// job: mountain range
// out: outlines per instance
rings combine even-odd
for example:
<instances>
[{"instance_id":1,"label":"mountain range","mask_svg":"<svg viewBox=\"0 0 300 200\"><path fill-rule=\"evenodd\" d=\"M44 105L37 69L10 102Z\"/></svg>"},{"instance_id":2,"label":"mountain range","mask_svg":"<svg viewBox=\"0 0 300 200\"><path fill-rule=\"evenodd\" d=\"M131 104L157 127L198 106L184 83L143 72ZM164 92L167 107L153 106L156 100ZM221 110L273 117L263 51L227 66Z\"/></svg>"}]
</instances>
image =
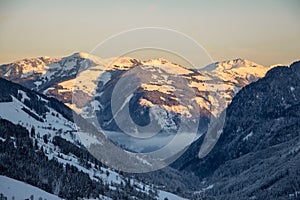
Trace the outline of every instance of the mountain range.
<instances>
[{"instance_id":1,"label":"mountain range","mask_svg":"<svg viewBox=\"0 0 300 200\"><path fill-rule=\"evenodd\" d=\"M44 57L27 59L0 66L0 131L0 157L0 171L2 175L25 182L65 199L86 198L117 199L203 199L296 199L300 196L299 129L299 95L300 63L296 62L288 66L275 66L265 67L244 59L238 59L213 63L205 67L198 68L184 67L162 58L144 61L127 57L103 59L86 53L76 53L68 57L54 58ZM89 148L96 146L104 151L111 148L118 152L123 152L121 158L110 162L137 163L137 168L148 168L147 159L125 152L150 152L163 146L169 141L161 142L180 131L182 124L192 124L184 129L197 132L197 136L179 158L170 166L154 172L139 174L126 173L111 168L106 154L93 154ZM140 132L136 127L146 127L154 120L157 124L159 133L155 140L148 140L146 145L140 141L121 137L120 132ZM126 109L135 125L131 125L124 114ZM219 128L214 128L219 121L223 122ZM214 141L212 145L206 146L210 140ZM126 151L122 151L120 146L125 147ZM200 153L206 148L205 155Z\"/></svg>"},{"instance_id":2,"label":"mountain range","mask_svg":"<svg viewBox=\"0 0 300 200\"><path fill-rule=\"evenodd\" d=\"M143 132L140 127L149 124L151 118L156 120L156 129L161 130L164 134L178 132L181 121L189 121L191 131L201 134L206 131L212 119L216 118L227 106L238 91L246 85L264 76L271 67L265 67L244 59L238 59L214 63L202 68L190 68L181 66L162 58L143 61L128 57L111 58L105 59L81 52L67 57L59 58L39 57L41 58L26 59L16 62L0 66L0 75L4 78L15 82L51 97L55 98L64 103L90 122L97 125L101 130L105 130L111 139L122 137L109 132ZM128 138L135 141L135 146L130 146L123 136L122 142L117 138L115 142L120 143L135 151L147 151L159 148L166 143L150 145L145 148L140 148L141 142L132 138ZM132 122L122 115L128 107L131 114ZM136 87L131 83L136 82ZM115 93L119 97L113 96Z\"/></svg>"}]
</instances>

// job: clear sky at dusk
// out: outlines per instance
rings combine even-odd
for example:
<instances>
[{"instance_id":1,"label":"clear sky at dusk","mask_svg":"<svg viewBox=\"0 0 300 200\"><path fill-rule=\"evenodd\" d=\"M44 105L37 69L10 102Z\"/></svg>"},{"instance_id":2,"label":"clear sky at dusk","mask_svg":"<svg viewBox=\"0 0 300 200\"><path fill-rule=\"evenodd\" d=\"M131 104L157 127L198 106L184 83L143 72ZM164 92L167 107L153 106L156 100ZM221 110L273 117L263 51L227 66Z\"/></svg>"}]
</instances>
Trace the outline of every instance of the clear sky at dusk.
<instances>
[{"instance_id":1,"label":"clear sky at dusk","mask_svg":"<svg viewBox=\"0 0 300 200\"><path fill-rule=\"evenodd\" d=\"M287 64L300 58L300 22L300 0L266 0L242 1L238 0L220 1L132 1L111 1L91 0L83 1L69 0L65 1L57 0L46 1L30 0L25 1L9 0L0 0L0 63L5 63L27 57L34 57L46 55L51 56L59 56L68 55L80 51L89 52L100 42L112 35L125 30L140 27L150 26L170 28L184 33L192 37L205 48L214 60L226 60L239 57L248 59L264 65L268 65L280 63Z\"/></svg>"}]
</instances>

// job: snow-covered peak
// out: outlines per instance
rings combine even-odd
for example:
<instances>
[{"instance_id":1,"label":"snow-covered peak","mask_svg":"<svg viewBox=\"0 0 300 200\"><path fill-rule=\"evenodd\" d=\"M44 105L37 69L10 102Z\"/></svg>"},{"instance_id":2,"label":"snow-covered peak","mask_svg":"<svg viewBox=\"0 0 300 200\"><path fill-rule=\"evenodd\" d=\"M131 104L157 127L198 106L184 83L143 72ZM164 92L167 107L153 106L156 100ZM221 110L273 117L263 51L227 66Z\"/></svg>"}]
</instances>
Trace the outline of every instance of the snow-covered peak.
<instances>
[{"instance_id":1,"label":"snow-covered peak","mask_svg":"<svg viewBox=\"0 0 300 200\"><path fill-rule=\"evenodd\" d=\"M89 53L83 52L77 52L69 56L64 57L66 58L73 59L85 59L90 61L94 61L92 62L99 64L103 63L104 60L106 60L100 57Z\"/></svg>"},{"instance_id":2,"label":"snow-covered peak","mask_svg":"<svg viewBox=\"0 0 300 200\"><path fill-rule=\"evenodd\" d=\"M173 74L188 74L192 73L191 70L190 70L179 65L168 60L164 58L159 58L157 59L152 59L145 61L142 62L143 65L152 66L158 67L162 69L168 73Z\"/></svg>"},{"instance_id":3,"label":"snow-covered peak","mask_svg":"<svg viewBox=\"0 0 300 200\"><path fill-rule=\"evenodd\" d=\"M220 62L216 65L218 65L218 67L222 67L223 69L228 70L240 68L253 68L251 67L260 68L265 68L265 67L254 62L244 59L239 58L237 59L226 61Z\"/></svg>"},{"instance_id":4,"label":"snow-covered peak","mask_svg":"<svg viewBox=\"0 0 300 200\"><path fill-rule=\"evenodd\" d=\"M13 79L19 78L23 78L23 79L33 75L33 74L42 75L40 74L45 74L49 67L48 64L58 61L58 59L57 58L53 58L47 57L43 56L45 57L33 58L28 58L14 62L9 64L5 64L0 66L0 76L2 76L10 80Z\"/></svg>"},{"instance_id":5,"label":"snow-covered peak","mask_svg":"<svg viewBox=\"0 0 300 200\"><path fill-rule=\"evenodd\" d=\"M164 58L160 57L161 58L146 60L148 61L143 61L143 64L148 65L152 65L150 64L157 65L178 65L176 64L175 64L168 60Z\"/></svg>"},{"instance_id":6,"label":"snow-covered peak","mask_svg":"<svg viewBox=\"0 0 300 200\"><path fill-rule=\"evenodd\" d=\"M61 71L68 75L69 70L75 70L84 69L90 66L97 65L103 65L104 61L100 58L96 56L86 53L82 52L78 52L66 57L58 57L54 58L46 56L35 58L28 58L14 62L9 64L5 64L0 66L0 76L5 78L9 80L18 80L15 82L23 82L25 78L26 80L31 79L38 79L42 78L41 75L50 78L49 76L57 73ZM60 72L59 75L63 75Z\"/></svg>"},{"instance_id":7,"label":"snow-covered peak","mask_svg":"<svg viewBox=\"0 0 300 200\"><path fill-rule=\"evenodd\" d=\"M239 58L237 59L218 62L213 63L199 70L208 72L216 75L223 80L226 81L236 82L236 80L244 80L247 81L241 85L245 85L258 79L259 78L263 77L270 68L271 67L266 67L251 61L244 59Z\"/></svg>"},{"instance_id":8,"label":"snow-covered peak","mask_svg":"<svg viewBox=\"0 0 300 200\"><path fill-rule=\"evenodd\" d=\"M84 52L76 52L78 53L74 53L73 56L75 56L83 58L88 58L90 55L88 53Z\"/></svg>"},{"instance_id":9,"label":"snow-covered peak","mask_svg":"<svg viewBox=\"0 0 300 200\"><path fill-rule=\"evenodd\" d=\"M109 67L119 67L121 68L126 67L130 67L136 62L140 62L139 60L129 57L125 57L126 56L122 57L114 57L106 59L106 66Z\"/></svg>"},{"instance_id":10,"label":"snow-covered peak","mask_svg":"<svg viewBox=\"0 0 300 200\"><path fill-rule=\"evenodd\" d=\"M257 68L259 69L263 68L267 68L263 66L254 62L253 62L246 59L238 58L236 59L230 60L218 62L213 63L203 68L202 70L209 71L217 71L230 70L244 68Z\"/></svg>"},{"instance_id":11,"label":"snow-covered peak","mask_svg":"<svg viewBox=\"0 0 300 200\"><path fill-rule=\"evenodd\" d=\"M84 59L93 61L96 60L96 62L101 60L101 58L85 52L76 52L69 56L64 56L66 57L61 58L61 61L66 60L84 60Z\"/></svg>"},{"instance_id":12,"label":"snow-covered peak","mask_svg":"<svg viewBox=\"0 0 300 200\"><path fill-rule=\"evenodd\" d=\"M161 63L159 64L172 63L170 61L162 57L158 58L150 59L146 61L143 62L150 63Z\"/></svg>"}]
</instances>

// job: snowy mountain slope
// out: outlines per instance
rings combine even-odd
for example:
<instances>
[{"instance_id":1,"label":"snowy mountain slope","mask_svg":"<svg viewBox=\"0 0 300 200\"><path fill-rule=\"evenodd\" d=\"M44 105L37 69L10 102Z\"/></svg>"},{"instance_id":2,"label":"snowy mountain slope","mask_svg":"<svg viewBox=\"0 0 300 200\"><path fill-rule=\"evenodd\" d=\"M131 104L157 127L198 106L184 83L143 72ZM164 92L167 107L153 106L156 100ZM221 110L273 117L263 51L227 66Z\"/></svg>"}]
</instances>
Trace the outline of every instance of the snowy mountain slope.
<instances>
[{"instance_id":1,"label":"snowy mountain slope","mask_svg":"<svg viewBox=\"0 0 300 200\"><path fill-rule=\"evenodd\" d=\"M77 132L77 129L72 119L73 117L72 112L65 106L54 99L50 99L44 95L40 95L25 88L7 81L3 79L0 79L0 83L3 88L1 90L0 116L1 118L26 127L29 132L32 128L42 137L45 135L50 137L49 140L56 135L59 134L64 138L68 140L73 137L75 137L74 132ZM73 142L79 142L80 138L75 138Z\"/></svg>"},{"instance_id":2,"label":"snowy mountain slope","mask_svg":"<svg viewBox=\"0 0 300 200\"><path fill-rule=\"evenodd\" d=\"M0 68L0 76L6 78L4 79L10 80L36 90L41 91L46 89L50 86L58 82L71 79L75 77L79 69L84 69L89 67L95 65L95 62L100 63L102 62L100 58L94 57L85 53L76 53L70 56L59 58L55 58L45 57L26 59L18 61L13 63L1 65ZM89 59L86 58L89 57Z\"/></svg>"},{"instance_id":3,"label":"snowy mountain slope","mask_svg":"<svg viewBox=\"0 0 300 200\"><path fill-rule=\"evenodd\" d=\"M243 87L243 83L245 85L257 80L259 78L263 77L266 73L269 70L275 66L271 66L267 68L263 66L248 60L247 60L239 58L238 59L219 62L214 63L200 70L208 71L212 72L221 78L225 81L230 81L234 83L238 86ZM238 82L240 81L245 81L243 82Z\"/></svg>"},{"instance_id":4,"label":"snowy mountain slope","mask_svg":"<svg viewBox=\"0 0 300 200\"><path fill-rule=\"evenodd\" d=\"M87 147L96 144L105 155L109 147L113 152L114 150L111 143L98 133L96 138L93 134L96 130L91 126L84 122L84 128L80 127L82 122L77 123L78 127L75 126L73 117L77 120L84 121L67 107L56 100L37 93L21 86L0 78L1 93L0 94L0 155L2 159L0 162L1 174L27 182L45 190L49 192L68 199L75 199L72 197L83 197L89 193L89 190L83 193L77 191L85 189L71 184L77 184L75 177L81 177L90 188L97 187L94 191L90 191L90 195L98 195L104 192L108 196L115 198L120 193L125 196L129 194L139 198L154 199L159 198L160 190L162 195L170 194L163 190L156 189L152 184L146 184L139 180L131 177L130 175L125 176L103 164L87 151L83 144ZM141 167L145 165L142 159L123 152L123 158L128 162L132 162ZM74 179L73 183L65 182L63 176L70 177L65 173L71 173ZM130 191L124 188L129 179L134 187ZM143 191L139 186L139 184L146 188ZM150 193L154 190L157 191L157 194ZM70 168L71 172L65 170ZM173 176L171 172L168 175ZM61 180L56 183L55 180ZM104 189L107 184L108 188Z\"/></svg>"},{"instance_id":5,"label":"snowy mountain slope","mask_svg":"<svg viewBox=\"0 0 300 200\"><path fill-rule=\"evenodd\" d=\"M129 67L127 70L121 69L106 70L105 73L110 73L110 80L98 83L94 97L88 100L81 110L81 114L87 119L99 122L102 129L112 131L120 131L119 126L115 120L111 106L111 102L115 99L112 95L120 79L123 85L117 93L123 97L120 97L125 104L120 105L118 113L121 113L123 109L129 106L132 119L139 125L148 125L150 116L156 119L160 119L161 129L166 132L170 132L178 130L180 122L178 119L183 116L192 119L200 114L200 121L199 132L204 132L211 117L215 117L219 115L222 110L226 108L236 93L244 86L264 76L269 69L249 61L239 59L226 65L224 69L220 67L212 71L187 69L163 59L155 59L157 60L142 61L138 62L139 66ZM132 92L132 83L142 80L136 90ZM76 99L82 99L74 94L72 103L76 104ZM135 127L132 128L131 132L134 132ZM192 106L195 101L197 105ZM230 69L229 65L233 66Z\"/></svg>"},{"instance_id":6,"label":"snowy mountain slope","mask_svg":"<svg viewBox=\"0 0 300 200\"><path fill-rule=\"evenodd\" d=\"M27 59L21 60L13 63L7 64L2 65L0 69L1 76L3 76L10 80L13 80L18 81L18 79L24 79L28 78L29 79L36 75L41 75L45 74L49 67L48 65L59 60L58 58L52 58L44 56L45 57Z\"/></svg>"},{"instance_id":7,"label":"snowy mountain slope","mask_svg":"<svg viewBox=\"0 0 300 200\"><path fill-rule=\"evenodd\" d=\"M145 167L142 161L133 156L129 153L127 153L113 144L108 140L105 137L101 132L97 131L94 127L63 104L52 98L51 99L45 96L29 90L21 86L0 78L0 84L3 88L0 97L0 109L1 107L0 117L13 123L25 127L28 131L32 131L33 128L37 135L37 141L45 148L50 151L49 156L52 157L51 153L54 149L53 145L46 143L45 138L49 141L55 141L55 138L58 137L72 143L81 148L84 145L91 148L95 146L101 150L103 157L97 158L109 162L103 158L109 155L107 150L120 153L121 157L118 161L110 159L111 162L134 162L138 167L140 165Z\"/></svg>"},{"instance_id":8,"label":"snowy mountain slope","mask_svg":"<svg viewBox=\"0 0 300 200\"><path fill-rule=\"evenodd\" d=\"M0 176L0 191L3 195L9 199L19 199L28 199L32 196L36 199L40 198L52 200L61 200L61 198L52 194L46 192L36 187L30 185L26 183L10 178L4 176Z\"/></svg>"}]
</instances>

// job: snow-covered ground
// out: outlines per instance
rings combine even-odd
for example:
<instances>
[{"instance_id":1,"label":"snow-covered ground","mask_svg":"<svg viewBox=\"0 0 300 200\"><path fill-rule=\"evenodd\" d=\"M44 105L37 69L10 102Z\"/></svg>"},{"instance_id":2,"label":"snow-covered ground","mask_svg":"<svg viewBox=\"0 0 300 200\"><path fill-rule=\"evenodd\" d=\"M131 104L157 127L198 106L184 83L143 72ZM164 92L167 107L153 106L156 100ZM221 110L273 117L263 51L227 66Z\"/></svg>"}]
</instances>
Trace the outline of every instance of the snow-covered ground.
<instances>
[{"instance_id":1,"label":"snow-covered ground","mask_svg":"<svg viewBox=\"0 0 300 200\"><path fill-rule=\"evenodd\" d=\"M32 196L36 199L43 198L41 199L54 200L62 200L62 198L44 191L36 187L20 181L4 176L0 176L0 194L2 193L4 196L8 198L8 200L12 199L14 197L15 200L19 200L28 199ZM82 200L97 200L101 199L102 200L113 200L107 196L101 195L96 199L89 199L85 198Z\"/></svg>"},{"instance_id":2,"label":"snow-covered ground","mask_svg":"<svg viewBox=\"0 0 300 200\"><path fill-rule=\"evenodd\" d=\"M27 128L29 132L34 124L35 130L42 136L46 134L54 135L60 128L64 132L73 131L76 129L75 125L62 116L62 115L53 109L49 108L50 112L47 112L44 122L39 121L32 117L22 109L25 108L35 115L40 116L34 111L29 108L21 101L12 96L13 100L12 102L4 102L0 103L0 111L1 109L0 117L8 120L15 124L19 124ZM29 97L23 96L23 99Z\"/></svg>"},{"instance_id":3,"label":"snow-covered ground","mask_svg":"<svg viewBox=\"0 0 300 200\"><path fill-rule=\"evenodd\" d=\"M20 181L4 176L0 176L0 194L2 193L3 195L9 199L15 198L15 200L29 199L33 194L34 199L37 199L41 197L41 198L49 200L59 200L63 199L57 196L44 191L36 187ZM158 192L158 200L165 200L163 199L167 198L170 200L187 200L174 194L160 190ZM106 196L105 196L100 195L98 199L105 200L112 200L112 199ZM94 200L92 199L83 199L86 200Z\"/></svg>"},{"instance_id":4,"label":"snow-covered ground","mask_svg":"<svg viewBox=\"0 0 300 200\"><path fill-rule=\"evenodd\" d=\"M101 144L101 141L97 141L94 137L86 133L76 131L73 122L70 122L59 113L48 106L49 110L45 116L45 122L38 121L23 110L24 107L34 114L38 116L36 112L25 105L23 102L25 98L31 100L24 91L20 90L18 92L22 94L23 99L19 100L12 96L12 102L4 102L0 103L0 117L9 120L15 124L19 124L25 127L30 131L33 124L35 125L35 131L41 136L48 134L50 142L54 136L59 134L59 136L76 145L79 142L83 143L87 146L90 144L97 142ZM39 147L43 147L45 154L50 160L55 159L64 165L69 164L75 167L81 171L89 175L92 180L101 180L108 184L111 189L116 188L116 186L125 183L125 178L121 175L110 168L102 167L100 169L96 169L93 163L90 163L92 168L86 168L80 164L79 158L71 154L67 155L61 152L59 148L55 146L52 142L45 143L43 137L36 137ZM1 177L0 182L0 192L9 197L15 196L15 199L29 198L32 194L36 197L41 197L49 199L59 199L58 197L54 198L47 196L41 196L48 194L37 188L36 189L38 190L28 189L29 187L36 188L30 185L5 177ZM183 199L165 191L158 190L158 199L163 199L166 197L169 199ZM151 187L141 182L131 178L131 183L137 185L143 185L147 189L139 191L149 194ZM21 184L26 185L24 186L20 187L14 185ZM102 197L99 199L109 199L106 197ZM0 138L3 142L6 139ZM61 128L61 132L57 130ZM42 100L46 101L48 100L44 99Z\"/></svg>"},{"instance_id":5,"label":"snow-covered ground","mask_svg":"<svg viewBox=\"0 0 300 200\"><path fill-rule=\"evenodd\" d=\"M162 191L160 190L158 195L159 195L158 199L161 200L165 200L166 197L168 200L188 200L185 198L183 198L174 194L168 192Z\"/></svg>"},{"instance_id":6,"label":"snow-covered ground","mask_svg":"<svg viewBox=\"0 0 300 200\"><path fill-rule=\"evenodd\" d=\"M4 176L0 176L0 192L10 200L14 197L17 200L29 199L32 194L34 197L34 199L39 199L41 196L43 199L52 200L62 200L59 197L52 194L46 192L38 188L23 182L10 178Z\"/></svg>"}]
</instances>

